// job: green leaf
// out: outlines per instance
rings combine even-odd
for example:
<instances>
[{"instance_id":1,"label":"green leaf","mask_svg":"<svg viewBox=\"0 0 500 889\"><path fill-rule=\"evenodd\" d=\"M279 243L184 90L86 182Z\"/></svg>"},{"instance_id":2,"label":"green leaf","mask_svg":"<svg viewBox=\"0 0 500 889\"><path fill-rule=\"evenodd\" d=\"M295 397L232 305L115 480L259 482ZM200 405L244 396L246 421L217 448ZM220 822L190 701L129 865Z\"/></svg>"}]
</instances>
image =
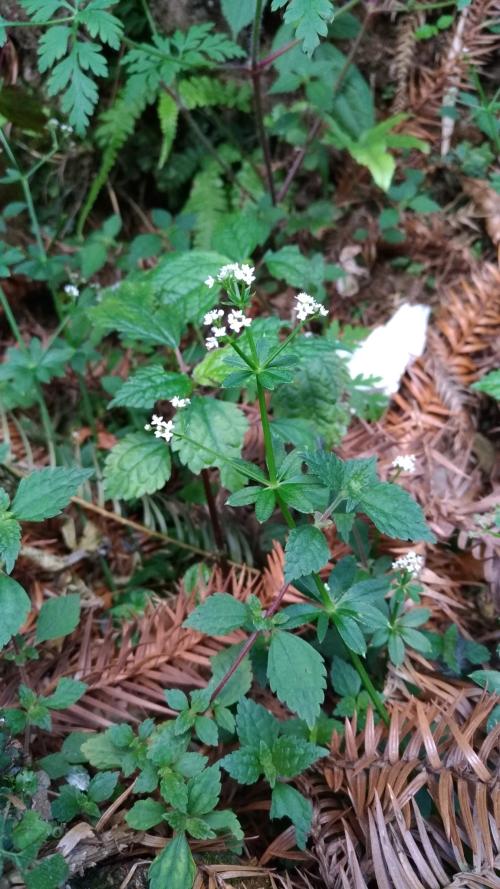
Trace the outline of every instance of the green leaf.
<instances>
[{"instance_id":1,"label":"green leaf","mask_svg":"<svg viewBox=\"0 0 500 889\"><path fill-rule=\"evenodd\" d=\"M35 641L39 643L58 638L68 635L74 631L78 624L80 616L80 594L69 594L65 596L58 596L43 603L37 622Z\"/></svg>"},{"instance_id":2,"label":"green leaf","mask_svg":"<svg viewBox=\"0 0 500 889\"><path fill-rule=\"evenodd\" d=\"M246 656L216 698L216 703L222 707L228 707L240 701L249 690L252 684L253 678L250 658ZM212 671L212 678L209 685L209 690L214 690L223 676L225 676L239 654L243 643L240 645L232 646L221 650L216 656L211 659Z\"/></svg>"},{"instance_id":3,"label":"green leaf","mask_svg":"<svg viewBox=\"0 0 500 889\"><path fill-rule=\"evenodd\" d=\"M311 829L313 811L311 802L305 798L291 785L278 782L272 791L270 815L271 819L287 818L294 824L298 848L304 849Z\"/></svg>"},{"instance_id":4,"label":"green leaf","mask_svg":"<svg viewBox=\"0 0 500 889\"><path fill-rule=\"evenodd\" d=\"M164 166L170 154L177 131L177 127L179 112L177 104L170 94L165 91L161 91L158 101L158 115L160 123L160 127L163 137L158 165L159 170Z\"/></svg>"},{"instance_id":5,"label":"green leaf","mask_svg":"<svg viewBox=\"0 0 500 889\"><path fill-rule=\"evenodd\" d=\"M221 793L221 778L219 765L213 765L203 770L203 772L188 782L188 814L192 816L201 816L213 810L217 804Z\"/></svg>"},{"instance_id":6,"label":"green leaf","mask_svg":"<svg viewBox=\"0 0 500 889\"><path fill-rule=\"evenodd\" d=\"M492 694L500 695L500 671L494 670L476 670L469 674L469 678Z\"/></svg>"},{"instance_id":7,"label":"green leaf","mask_svg":"<svg viewBox=\"0 0 500 889\"><path fill-rule=\"evenodd\" d=\"M222 484L233 489L239 486L235 479L238 475L228 462L232 458L239 458L248 424L243 412L234 404L207 397L194 396L188 407L182 410L176 417L176 434L172 442L172 449L179 454L180 461L195 474L199 474L201 469L211 466L220 467Z\"/></svg>"},{"instance_id":8,"label":"green leaf","mask_svg":"<svg viewBox=\"0 0 500 889\"><path fill-rule=\"evenodd\" d=\"M57 853L43 859L36 864L29 872L25 873L23 878L27 889L58 889L65 884L69 874L69 867L62 855Z\"/></svg>"},{"instance_id":9,"label":"green leaf","mask_svg":"<svg viewBox=\"0 0 500 889\"><path fill-rule=\"evenodd\" d=\"M255 14L256 0L221 0L221 6L222 12L232 32L233 38L237 37L240 31L252 22Z\"/></svg>"},{"instance_id":10,"label":"green leaf","mask_svg":"<svg viewBox=\"0 0 500 889\"><path fill-rule=\"evenodd\" d=\"M106 497L129 500L161 489L170 476L171 472L171 461L170 450L165 440L155 438L152 433L142 432L132 432L119 441L106 457L104 471Z\"/></svg>"},{"instance_id":11,"label":"green leaf","mask_svg":"<svg viewBox=\"0 0 500 889\"><path fill-rule=\"evenodd\" d=\"M323 256L318 253L311 257L307 257L302 254L297 245L287 245L276 251L268 250L264 256L264 260L270 273L274 277L284 281L294 287L305 289L316 294L321 294L325 275L325 268Z\"/></svg>"},{"instance_id":12,"label":"green leaf","mask_svg":"<svg viewBox=\"0 0 500 889\"><path fill-rule=\"evenodd\" d=\"M183 626L211 635L227 635L244 624L248 615L247 605L228 594L216 593L211 595L200 605L194 610L184 622Z\"/></svg>"},{"instance_id":13,"label":"green leaf","mask_svg":"<svg viewBox=\"0 0 500 889\"><path fill-rule=\"evenodd\" d=\"M200 741L205 744L211 746L217 746L219 738L219 735L217 726L213 719L205 716L198 716L196 719L194 724L195 732Z\"/></svg>"},{"instance_id":14,"label":"green leaf","mask_svg":"<svg viewBox=\"0 0 500 889\"><path fill-rule=\"evenodd\" d=\"M289 736L282 736L276 741L272 749L272 759L278 775L289 778L294 777L304 771L320 758L328 755L329 751L325 748L320 747L300 738Z\"/></svg>"},{"instance_id":15,"label":"green leaf","mask_svg":"<svg viewBox=\"0 0 500 889\"><path fill-rule=\"evenodd\" d=\"M270 518L276 507L276 496L274 491L270 489L262 489L255 500L255 517L259 523L264 523Z\"/></svg>"},{"instance_id":16,"label":"green leaf","mask_svg":"<svg viewBox=\"0 0 500 889\"><path fill-rule=\"evenodd\" d=\"M358 511L363 511L374 523L379 531L393 538L404 540L435 542L435 538L427 526L422 509L404 489L395 484L383 482L379 482L363 492L361 497Z\"/></svg>"},{"instance_id":17,"label":"green leaf","mask_svg":"<svg viewBox=\"0 0 500 889\"><path fill-rule=\"evenodd\" d=\"M165 692L165 696L169 707L177 711L181 711L189 707L189 702L186 694L179 689L167 689Z\"/></svg>"},{"instance_id":18,"label":"green leaf","mask_svg":"<svg viewBox=\"0 0 500 889\"><path fill-rule=\"evenodd\" d=\"M334 655L331 670L331 679L334 690L341 696L352 696L356 697L361 688L361 680L355 668L341 658Z\"/></svg>"},{"instance_id":19,"label":"green leaf","mask_svg":"<svg viewBox=\"0 0 500 889\"><path fill-rule=\"evenodd\" d=\"M98 38L115 50L119 50L123 30L123 26L120 20L103 7L112 6L112 2L107 2L107 0L90 0L86 8L78 13L78 21L85 25L91 37Z\"/></svg>"},{"instance_id":20,"label":"green leaf","mask_svg":"<svg viewBox=\"0 0 500 889\"><path fill-rule=\"evenodd\" d=\"M320 42L320 37L326 37L328 32L328 24L333 20L335 8L331 0L273 0L271 8L274 11L286 5L284 16L284 23L293 25L297 39L302 39L304 52L311 55Z\"/></svg>"},{"instance_id":21,"label":"green leaf","mask_svg":"<svg viewBox=\"0 0 500 889\"><path fill-rule=\"evenodd\" d=\"M43 703L51 709L58 710L63 710L75 704L85 693L87 689L87 684L83 682L66 677L64 677L59 680L55 690L52 694L43 699Z\"/></svg>"},{"instance_id":22,"label":"green leaf","mask_svg":"<svg viewBox=\"0 0 500 889\"><path fill-rule=\"evenodd\" d=\"M260 763L258 749L249 747L243 747L227 755L220 761L220 765L240 784L246 785L250 785L256 782L262 772L262 767Z\"/></svg>"},{"instance_id":23,"label":"green leaf","mask_svg":"<svg viewBox=\"0 0 500 889\"><path fill-rule=\"evenodd\" d=\"M93 470L73 468L56 467L39 470L22 479L19 485L11 507L12 512L16 518L22 521L39 521L56 516L66 507L82 483L93 475Z\"/></svg>"},{"instance_id":24,"label":"green leaf","mask_svg":"<svg viewBox=\"0 0 500 889\"><path fill-rule=\"evenodd\" d=\"M258 751L261 740L271 749L277 739L280 731L280 722L267 710L261 705L245 697L238 705L236 722L238 737L243 747L255 747Z\"/></svg>"},{"instance_id":25,"label":"green leaf","mask_svg":"<svg viewBox=\"0 0 500 889\"><path fill-rule=\"evenodd\" d=\"M115 791L118 780L118 772L105 771L99 773L93 777L89 784L88 795L91 800L96 803L101 803L109 799Z\"/></svg>"},{"instance_id":26,"label":"green leaf","mask_svg":"<svg viewBox=\"0 0 500 889\"><path fill-rule=\"evenodd\" d=\"M191 394L192 387L191 382L185 374L165 371L160 365L151 365L137 369L122 385L108 407L124 406L134 408L152 409L157 401L170 399L174 396L186 397Z\"/></svg>"},{"instance_id":27,"label":"green leaf","mask_svg":"<svg viewBox=\"0 0 500 889\"><path fill-rule=\"evenodd\" d=\"M6 645L13 635L17 633L24 623L32 606L29 598L24 589L16 581L0 572L0 612L1 616L0 627L0 648Z\"/></svg>"},{"instance_id":28,"label":"green leaf","mask_svg":"<svg viewBox=\"0 0 500 889\"><path fill-rule=\"evenodd\" d=\"M290 582L317 571L324 567L330 558L329 548L324 534L311 524L292 529L289 533L285 549L285 558L284 575L285 581Z\"/></svg>"},{"instance_id":29,"label":"green leaf","mask_svg":"<svg viewBox=\"0 0 500 889\"><path fill-rule=\"evenodd\" d=\"M105 292L101 302L88 311L89 316L96 326L104 331L116 331L123 337L141 341L154 345L177 347L179 343L184 326L181 312L171 305L163 305L156 293L152 272L157 273L157 269L139 275L133 276L121 283L119 288Z\"/></svg>"},{"instance_id":30,"label":"green leaf","mask_svg":"<svg viewBox=\"0 0 500 889\"><path fill-rule=\"evenodd\" d=\"M389 636L388 645L388 650L390 659L395 666L399 666L403 663L405 655L405 648L403 640L400 635L393 633Z\"/></svg>"},{"instance_id":31,"label":"green leaf","mask_svg":"<svg viewBox=\"0 0 500 889\"><path fill-rule=\"evenodd\" d=\"M192 889L197 869L186 838L184 833L176 834L166 847L156 858L149 869L150 889L165 889L168 885L168 889Z\"/></svg>"},{"instance_id":32,"label":"green leaf","mask_svg":"<svg viewBox=\"0 0 500 889\"><path fill-rule=\"evenodd\" d=\"M11 573L20 550L21 532L21 527L18 521L8 513L4 513L0 515L0 564L3 560L5 570L7 574Z\"/></svg>"},{"instance_id":33,"label":"green leaf","mask_svg":"<svg viewBox=\"0 0 500 889\"><path fill-rule=\"evenodd\" d=\"M128 825L136 830L148 830L154 827L162 821L165 810L165 805L152 799L137 800L132 807L127 813L125 819Z\"/></svg>"},{"instance_id":34,"label":"green leaf","mask_svg":"<svg viewBox=\"0 0 500 889\"><path fill-rule=\"evenodd\" d=\"M12 831L12 839L15 849L19 852L25 851L33 847L36 851L50 834L50 827L48 823L42 819L39 813L33 810L28 810L23 815L21 819L14 827Z\"/></svg>"},{"instance_id":35,"label":"green leaf","mask_svg":"<svg viewBox=\"0 0 500 889\"><path fill-rule=\"evenodd\" d=\"M285 704L312 728L320 712L320 707L323 701L326 684L326 671L322 657L312 646L301 638L286 632L278 631L273 635L269 651L267 674L271 689L278 697Z\"/></svg>"},{"instance_id":36,"label":"green leaf","mask_svg":"<svg viewBox=\"0 0 500 889\"><path fill-rule=\"evenodd\" d=\"M166 802L174 808L183 813L187 812L188 794L187 787L183 777L169 769L162 769L163 773L160 782L160 792Z\"/></svg>"},{"instance_id":37,"label":"green leaf","mask_svg":"<svg viewBox=\"0 0 500 889\"><path fill-rule=\"evenodd\" d=\"M500 370L495 370L486 375L476 382L472 384L471 388L476 391L482 392L500 401Z\"/></svg>"}]
</instances>

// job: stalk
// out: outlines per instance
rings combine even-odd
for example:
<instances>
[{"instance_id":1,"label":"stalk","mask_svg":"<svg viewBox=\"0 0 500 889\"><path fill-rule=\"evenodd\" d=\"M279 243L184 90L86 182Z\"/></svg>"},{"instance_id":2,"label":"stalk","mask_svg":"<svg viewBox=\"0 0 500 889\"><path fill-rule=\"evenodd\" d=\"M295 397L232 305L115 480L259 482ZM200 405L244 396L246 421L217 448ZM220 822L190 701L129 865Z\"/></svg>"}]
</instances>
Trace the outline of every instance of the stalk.
<instances>
[{"instance_id":1,"label":"stalk","mask_svg":"<svg viewBox=\"0 0 500 889\"><path fill-rule=\"evenodd\" d=\"M252 31L251 50L251 66L250 70L253 84L255 113L255 118L258 138L260 143L265 165L267 183L272 204L276 206L276 193L272 168L272 161L269 143L264 122L261 82L262 69L259 65L259 56L261 25L263 0L257 0L256 5Z\"/></svg>"}]
</instances>

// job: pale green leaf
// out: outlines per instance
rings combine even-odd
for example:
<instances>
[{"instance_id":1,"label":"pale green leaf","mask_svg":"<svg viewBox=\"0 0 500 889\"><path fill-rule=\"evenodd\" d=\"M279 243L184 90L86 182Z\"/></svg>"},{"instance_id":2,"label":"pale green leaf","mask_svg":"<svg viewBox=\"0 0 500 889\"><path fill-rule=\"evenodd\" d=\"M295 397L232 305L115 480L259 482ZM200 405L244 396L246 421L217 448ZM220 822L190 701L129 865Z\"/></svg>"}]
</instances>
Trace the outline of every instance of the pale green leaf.
<instances>
[{"instance_id":1,"label":"pale green leaf","mask_svg":"<svg viewBox=\"0 0 500 889\"><path fill-rule=\"evenodd\" d=\"M473 384L471 388L477 391L482 392L500 401L500 370L495 370L486 375L481 379Z\"/></svg>"},{"instance_id":2,"label":"pale green leaf","mask_svg":"<svg viewBox=\"0 0 500 889\"><path fill-rule=\"evenodd\" d=\"M170 450L165 440L155 438L152 433L134 432L128 434L115 445L106 458L104 470L106 497L129 500L161 489L170 476L171 472L171 461Z\"/></svg>"},{"instance_id":3,"label":"pale green leaf","mask_svg":"<svg viewBox=\"0 0 500 889\"><path fill-rule=\"evenodd\" d=\"M16 518L22 521L40 521L58 515L67 505L82 483L93 475L93 470L85 469L56 467L39 470L22 479L19 485L11 507L12 512Z\"/></svg>"},{"instance_id":4,"label":"pale green leaf","mask_svg":"<svg viewBox=\"0 0 500 889\"><path fill-rule=\"evenodd\" d=\"M149 889L192 889L197 869L186 838L183 832L175 836L153 862L149 870Z\"/></svg>"},{"instance_id":5,"label":"pale green leaf","mask_svg":"<svg viewBox=\"0 0 500 889\"><path fill-rule=\"evenodd\" d=\"M55 597L43 603L37 622L35 641L39 643L68 635L74 631L78 625L80 614L80 595L75 593Z\"/></svg>"},{"instance_id":6,"label":"pale green leaf","mask_svg":"<svg viewBox=\"0 0 500 889\"><path fill-rule=\"evenodd\" d=\"M272 637L269 653L267 673L271 688L283 702L312 728L320 712L320 707L323 701L326 684L326 671L322 657L312 646L300 637L286 632L278 631Z\"/></svg>"}]
</instances>

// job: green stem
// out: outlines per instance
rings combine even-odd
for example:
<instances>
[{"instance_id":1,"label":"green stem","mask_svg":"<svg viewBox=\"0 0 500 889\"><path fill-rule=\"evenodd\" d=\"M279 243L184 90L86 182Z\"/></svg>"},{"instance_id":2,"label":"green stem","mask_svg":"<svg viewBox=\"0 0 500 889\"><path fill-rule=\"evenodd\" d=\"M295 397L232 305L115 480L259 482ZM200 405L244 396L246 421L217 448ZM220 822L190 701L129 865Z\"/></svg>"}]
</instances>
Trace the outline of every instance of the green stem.
<instances>
[{"instance_id":1,"label":"green stem","mask_svg":"<svg viewBox=\"0 0 500 889\"><path fill-rule=\"evenodd\" d=\"M148 4L147 0L141 0L141 4L151 32L154 37L158 35L158 31L153 17Z\"/></svg>"},{"instance_id":2,"label":"green stem","mask_svg":"<svg viewBox=\"0 0 500 889\"><path fill-rule=\"evenodd\" d=\"M258 375L256 375L257 391L258 400L264 439L265 457L271 483L275 484L277 480L277 472L274 451L272 441L272 436L271 429L267 412L267 406L265 396L265 391L260 380Z\"/></svg>"},{"instance_id":3,"label":"green stem","mask_svg":"<svg viewBox=\"0 0 500 889\"><path fill-rule=\"evenodd\" d=\"M32 225L33 231L37 244L40 255L40 259L44 264L47 260L47 257L41 234L41 230L36 213L29 184L29 174L25 175L21 169L6 137L1 128L0 131L0 140L7 156L10 161L14 166L19 176L19 180L23 191Z\"/></svg>"},{"instance_id":4,"label":"green stem","mask_svg":"<svg viewBox=\"0 0 500 889\"><path fill-rule=\"evenodd\" d=\"M365 667L359 655L348 648L351 660L361 679L376 709L386 726L390 726L390 717L384 705L380 699L379 694L375 688Z\"/></svg>"}]
</instances>

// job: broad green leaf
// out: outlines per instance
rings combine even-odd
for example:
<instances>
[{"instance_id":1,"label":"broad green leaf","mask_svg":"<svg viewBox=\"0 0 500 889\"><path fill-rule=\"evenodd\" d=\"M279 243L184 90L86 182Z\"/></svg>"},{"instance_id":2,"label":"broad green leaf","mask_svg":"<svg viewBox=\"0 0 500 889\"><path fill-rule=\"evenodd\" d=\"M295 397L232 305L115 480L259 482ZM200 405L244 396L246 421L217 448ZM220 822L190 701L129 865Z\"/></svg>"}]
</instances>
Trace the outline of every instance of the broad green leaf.
<instances>
[{"instance_id":1,"label":"broad green leaf","mask_svg":"<svg viewBox=\"0 0 500 889\"><path fill-rule=\"evenodd\" d=\"M55 467L36 471L21 480L11 506L11 510L15 517L21 521L39 521L56 516L66 507L82 483L93 475L93 470L74 468Z\"/></svg>"},{"instance_id":2,"label":"broad green leaf","mask_svg":"<svg viewBox=\"0 0 500 889\"><path fill-rule=\"evenodd\" d=\"M211 387L218 386L225 380L228 375L228 367L224 360L232 353L232 349L230 345L214 350L207 352L201 362L197 364L193 371L193 380L199 386Z\"/></svg>"},{"instance_id":3,"label":"broad green leaf","mask_svg":"<svg viewBox=\"0 0 500 889\"><path fill-rule=\"evenodd\" d=\"M330 558L330 551L325 536L319 529L312 525L304 525L290 530L285 549L285 556L284 575L285 581L289 582L322 569Z\"/></svg>"},{"instance_id":4,"label":"broad green leaf","mask_svg":"<svg viewBox=\"0 0 500 889\"><path fill-rule=\"evenodd\" d=\"M149 889L192 889L197 869L186 838L184 832L174 836L165 848L156 858L149 869Z\"/></svg>"},{"instance_id":5,"label":"broad green leaf","mask_svg":"<svg viewBox=\"0 0 500 889\"><path fill-rule=\"evenodd\" d=\"M349 152L358 163L368 168L372 176L374 181L382 190L387 191L390 187L396 167L395 159L387 149L386 143L382 141L378 142L374 141L364 145L357 143L352 143L349 148Z\"/></svg>"},{"instance_id":6,"label":"broad green leaf","mask_svg":"<svg viewBox=\"0 0 500 889\"><path fill-rule=\"evenodd\" d=\"M329 751L325 748L320 747L300 738L289 736L284 736L279 738L275 743L272 750L272 758L278 774L283 777L292 778L304 771L320 758L328 755Z\"/></svg>"},{"instance_id":7,"label":"broad green leaf","mask_svg":"<svg viewBox=\"0 0 500 889\"><path fill-rule=\"evenodd\" d=\"M240 701L249 690L252 684L253 678L250 657L245 657L217 697L216 702L220 707L228 707ZM236 645L221 650L216 656L211 659L212 678L208 687L213 690L232 665L239 654L241 649L241 645Z\"/></svg>"},{"instance_id":8,"label":"broad green leaf","mask_svg":"<svg viewBox=\"0 0 500 889\"><path fill-rule=\"evenodd\" d=\"M230 488L240 487L236 479L240 476L227 461L233 458L239 458L248 424L243 412L234 404L207 397L195 396L187 407L176 415L176 434L172 442L172 449L178 453L180 460L195 474L199 474L201 469L211 466L217 466L221 471L222 484Z\"/></svg>"},{"instance_id":9,"label":"broad green leaf","mask_svg":"<svg viewBox=\"0 0 500 889\"><path fill-rule=\"evenodd\" d=\"M132 432L119 441L107 456L104 467L105 487L106 496L111 498L115 497L128 500L160 490L171 475L171 461L170 450L165 440L155 438L152 433L142 432Z\"/></svg>"},{"instance_id":10,"label":"broad green leaf","mask_svg":"<svg viewBox=\"0 0 500 889\"><path fill-rule=\"evenodd\" d=\"M236 722L238 737L243 747L254 747L258 750L260 742L264 741L270 749L278 738L281 723L267 710L261 705L245 697L238 705Z\"/></svg>"},{"instance_id":11,"label":"broad green leaf","mask_svg":"<svg viewBox=\"0 0 500 889\"><path fill-rule=\"evenodd\" d=\"M212 829L218 833L225 834L229 833L237 840L242 841L244 837L244 833L237 817L231 810L221 810L209 813L204 816L204 820Z\"/></svg>"},{"instance_id":12,"label":"broad green leaf","mask_svg":"<svg viewBox=\"0 0 500 889\"><path fill-rule=\"evenodd\" d=\"M212 765L188 782L188 814L192 816L201 816L213 810L217 804L221 793L221 780L220 769L218 765Z\"/></svg>"},{"instance_id":13,"label":"broad green leaf","mask_svg":"<svg viewBox=\"0 0 500 889\"><path fill-rule=\"evenodd\" d=\"M9 513L2 513L0 516L0 564L4 562L4 569L8 575L11 573L20 550L21 532L21 527L18 521Z\"/></svg>"},{"instance_id":14,"label":"broad green leaf","mask_svg":"<svg viewBox=\"0 0 500 889\"><path fill-rule=\"evenodd\" d=\"M160 782L160 791L162 796L167 803L180 812L186 813L188 800L188 792L186 784L182 776L171 770L164 769Z\"/></svg>"},{"instance_id":15,"label":"broad green leaf","mask_svg":"<svg viewBox=\"0 0 500 889\"><path fill-rule=\"evenodd\" d=\"M221 0L221 6L222 12L232 32L233 38L237 37L240 31L252 22L255 12L256 0Z\"/></svg>"},{"instance_id":16,"label":"broad green leaf","mask_svg":"<svg viewBox=\"0 0 500 889\"><path fill-rule=\"evenodd\" d=\"M172 306L163 305L155 295L151 277L154 270L134 276L122 282L118 289L105 292L101 302L89 310L89 316L96 326L104 331L117 331L121 336L155 345L178 346L184 325L181 313Z\"/></svg>"},{"instance_id":17,"label":"broad green leaf","mask_svg":"<svg viewBox=\"0 0 500 889\"><path fill-rule=\"evenodd\" d=\"M80 594L69 594L68 595L55 597L43 603L37 622L35 641L39 643L68 635L74 631L78 624L80 615Z\"/></svg>"},{"instance_id":18,"label":"broad green leaf","mask_svg":"<svg viewBox=\"0 0 500 889\"><path fill-rule=\"evenodd\" d=\"M134 408L152 409L157 401L170 399L174 396L186 397L190 395L192 388L191 382L185 374L165 371L160 365L150 365L138 369L124 382L111 402L108 407L124 406Z\"/></svg>"},{"instance_id":19,"label":"broad green leaf","mask_svg":"<svg viewBox=\"0 0 500 889\"><path fill-rule=\"evenodd\" d=\"M334 655L331 670L331 679L334 690L341 696L357 696L361 688L361 680L355 668L341 658Z\"/></svg>"},{"instance_id":20,"label":"broad green leaf","mask_svg":"<svg viewBox=\"0 0 500 889\"><path fill-rule=\"evenodd\" d=\"M294 824L298 848L304 849L311 829L313 810L311 802L290 785L278 782L272 790L270 817L274 819L287 818Z\"/></svg>"},{"instance_id":21,"label":"broad green leaf","mask_svg":"<svg viewBox=\"0 0 500 889\"><path fill-rule=\"evenodd\" d=\"M154 827L162 821L165 810L165 805L152 799L137 800L132 807L127 813L125 819L128 825L136 830L148 830Z\"/></svg>"},{"instance_id":22,"label":"broad green leaf","mask_svg":"<svg viewBox=\"0 0 500 889\"><path fill-rule=\"evenodd\" d=\"M87 684L78 680L75 680L68 677L64 677L59 680L55 690L52 694L44 698L43 702L48 708L56 710L62 710L71 706L79 700L85 693L87 689Z\"/></svg>"},{"instance_id":23,"label":"broad green leaf","mask_svg":"<svg viewBox=\"0 0 500 889\"><path fill-rule=\"evenodd\" d=\"M211 595L188 616L183 625L210 635L227 635L244 624L248 615L247 605L228 594L216 593Z\"/></svg>"},{"instance_id":24,"label":"broad green leaf","mask_svg":"<svg viewBox=\"0 0 500 889\"><path fill-rule=\"evenodd\" d=\"M201 742L209 746L216 746L219 739L219 734L217 725L213 719L205 716L198 716L195 721L194 725L195 733Z\"/></svg>"},{"instance_id":25,"label":"broad green leaf","mask_svg":"<svg viewBox=\"0 0 500 889\"><path fill-rule=\"evenodd\" d=\"M0 648L6 645L10 640L13 635L17 633L24 623L27 617L31 607L31 602L27 594L21 585L11 578L0 572L0 613L1 617L0 626Z\"/></svg>"},{"instance_id":26,"label":"broad green leaf","mask_svg":"<svg viewBox=\"0 0 500 889\"><path fill-rule=\"evenodd\" d=\"M27 889L58 889L64 885L69 875L69 868L64 858L61 854L57 853L43 859L36 863L32 869L24 874L23 878Z\"/></svg>"},{"instance_id":27,"label":"broad green leaf","mask_svg":"<svg viewBox=\"0 0 500 889\"><path fill-rule=\"evenodd\" d=\"M312 646L300 637L286 632L278 631L273 635L269 651L267 674L271 689L278 697L285 704L312 728L320 712L320 707L323 701L326 684L326 671L322 657Z\"/></svg>"},{"instance_id":28,"label":"broad green leaf","mask_svg":"<svg viewBox=\"0 0 500 889\"><path fill-rule=\"evenodd\" d=\"M500 671L488 669L490 670L476 670L469 674L469 678L492 694L500 695Z\"/></svg>"},{"instance_id":29,"label":"broad green leaf","mask_svg":"<svg viewBox=\"0 0 500 889\"><path fill-rule=\"evenodd\" d=\"M151 282L156 297L161 304L177 311L185 325L189 323L201 323L204 313L214 306L218 295L215 289L210 290L204 283L209 275L216 276L218 269L229 261L224 255L212 251L193 250L166 255L152 272Z\"/></svg>"},{"instance_id":30,"label":"broad green leaf","mask_svg":"<svg viewBox=\"0 0 500 889\"><path fill-rule=\"evenodd\" d=\"M189 701L187 695L179 689L167 689L165 692L165 696L169 707L177 711L181 711L189 707Z\"/></svg>"},{"instance_id":31,"label":"broad green leaf","mask_svg":"<svg viewBox=\"0 0 500 889\"><path fill-rule=\"evenodd\" d=\"M362 493L358 510L364 512L374 523L379 531L393 538L413 541L418 540L434 542L435 538L427 526L422 509L404 489L393 483L380 482Z\"/></svg>"},{"instance_id":32,"label":"broad green leaf","mask_svg":"<svg viewBox=\"0 0 500 889\"><path fill-rule=\"evenodd\" d=\"M115 791L118 780L118 772L104 771L94 776L90 782L88 790L88 794L91 800L96 803L101 803L109 799Z\"/></svg>"},{"instance_id":33,"label":"broad green leaf","mask_svg":"<svg viewBox=\"0 0 500 889\"><path fill-rule=\"evenodd\" d=\"M276 251L267 250L264 260L271 275L297 288L310 291L315 295L321 295L323 291L323 284L325 276L325 266L322 254L317 253L310 257L303 256L297 245L287 245Z\"/></svg>"},{"instance_id":34,"label":"broad green leaf","mask_svg":"<svg viewBox=\"0 0 500 889\"><path fill-rule=\"evenodd\" d=\"M239 784L248 785L255 783L262 772L262 767L260 763L258 749L251 747L243 747L225 756L219 763Z\"/></svg>"},{"instance_id":35,"label":"broad green leaf","mask_svg":"<svg viewBox=\"0 0 500 889\"><path fill-rule=\"evenodd\" d=\"M500 370L495 370L486 375L476 382L472 384L472 389L476 391L482 392L500 401Z\"/></svg>"}]
</instances>

